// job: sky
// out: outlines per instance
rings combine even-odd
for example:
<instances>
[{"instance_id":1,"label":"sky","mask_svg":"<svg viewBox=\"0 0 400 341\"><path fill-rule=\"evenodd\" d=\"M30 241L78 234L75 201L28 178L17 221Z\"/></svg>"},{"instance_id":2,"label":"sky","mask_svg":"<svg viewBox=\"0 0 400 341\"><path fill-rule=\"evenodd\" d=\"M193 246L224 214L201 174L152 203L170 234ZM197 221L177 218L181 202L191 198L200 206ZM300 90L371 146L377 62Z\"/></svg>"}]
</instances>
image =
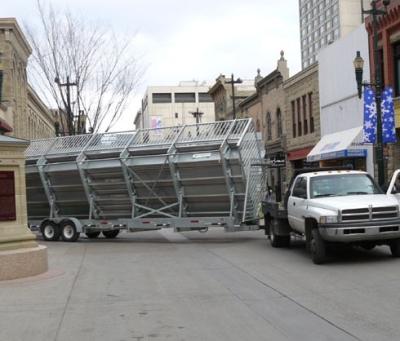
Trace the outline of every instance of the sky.
<instances>
[{"instance_id":1,"label":"sky","mask_svg":"<svg viewBox=\"0 0 400 341\"><path fill-rule=\"evenodd\" d=\"M71 12L84 17L99 24L112 28L114 32L132 36L136 50L136 54L145 70L144 75L128 110L113 130L133 129L133 121L147 86L162 85L176 85L181 81L195 80L213 82L219 74L234 75L243 79L253 79L260 67L262 77L274 70L281 50L284 50L291 76L300 70L300 48L298 6L298 0L282 0L278 1L266 0L185 0L106 0L51 0L52 5L61 10L68 8ZM36 10L36 0L15 0L1 3L0 17L16 17L22 28L25 24L34 25L37 19Z\"/></svg>"}]
</instances>

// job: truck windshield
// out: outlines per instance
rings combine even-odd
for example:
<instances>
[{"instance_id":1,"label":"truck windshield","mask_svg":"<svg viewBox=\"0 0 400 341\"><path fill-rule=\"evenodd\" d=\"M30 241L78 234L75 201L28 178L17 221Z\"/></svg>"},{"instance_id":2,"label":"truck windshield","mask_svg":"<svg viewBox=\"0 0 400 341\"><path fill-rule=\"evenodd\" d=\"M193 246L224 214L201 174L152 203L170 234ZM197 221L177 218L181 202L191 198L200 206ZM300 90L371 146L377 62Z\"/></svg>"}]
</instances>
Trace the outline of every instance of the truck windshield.
<instances>
[{"instance_id":1,"label":"truck windshield","mask_svg":"<svg viewBox=\"0 0 400 341\"><path fill-rule=\"evenodd\" d=\"M365 174L339 174L337 175L331 175L312 177L310 180L310 197L315 198L335 196L357 195L378 194L382 193L369 176Z\"/></svg>"}]
</instances>

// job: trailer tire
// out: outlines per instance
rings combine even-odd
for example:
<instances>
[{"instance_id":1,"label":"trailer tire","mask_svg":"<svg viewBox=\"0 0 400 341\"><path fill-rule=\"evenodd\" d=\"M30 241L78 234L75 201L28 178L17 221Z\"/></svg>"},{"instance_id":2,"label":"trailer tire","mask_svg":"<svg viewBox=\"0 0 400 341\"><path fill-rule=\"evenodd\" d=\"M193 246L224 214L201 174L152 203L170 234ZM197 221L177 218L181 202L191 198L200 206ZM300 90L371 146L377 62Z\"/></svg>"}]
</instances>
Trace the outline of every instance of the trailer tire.
<instances>
[{"instance_id":1,"label":"trailer tire","mask_svg":"<svg viewBox=\"0 0 400 341\"><path fill-rule=\"evenodd\" d=\"M392 255L392 256L397 258L400 257L400 239L397 239L392 242L391 241L390 247Z\"/></svg>"},{"instance_id":2,"label":"trailer tire","mask_svg":"<svg viewBox=\"0 0 400 341\"><path fill-rule=\"evenodd\" d=\"M310 248L311 256L312 260L314 264L322 264L327 261L327 256L326 243L322 238L317 228L313 228L311 232Z\"/></svg>"},{"instance_id":3,"label":"trailer tire","mask_svg":"<svg viewBox=\"0 0 400 341\"><path fill-rule=\"evenodd\" d=\"M80 234L77 230L77 229L74 223L70 220L65 220L67 221L63 221L60 225L61 235L62 240L66 242L75 242L79 238Z\"/></svg>"},{"instance_id":4,"label":"trailer tire","mask_svg":"<svg viewBox=\"0 0 400 341\"><path fill-rule=\"evenodd\" d=\"M116 238L120 231L119 229L115 229L117 230L102 231L102 235L103 234L105 238L109 239L113 239Z\"/></svg>"},{"instance_id":5,"label":"trailer tire","mask_svg":"<svg viewBox=\"0 0 400 341\"><path fill-rule=\"evenodd\" d=\"M288 247L290 244L290 235L277 235L275 234L273 221L271 218L271 223L269 227L269 235L271 246L277 248Z\"/></svg>"},{"instance_id":6,"label":"trailer tire","mask_svg":"<svg viewBox=\"0 0 400 341\"><path fill-rule=\"evenodd\" d=\"M41 224L40 229L44 240L47 241L55 241L59 240L61 232L59 226L55 223L51 221L46 221Z\"/></svg>"},{"instance_id":7,"label":"trailer tire","mask_svg":"<svg viewBox=\"0 0 400 341\"><path fill-rule=\"evenodd\" d=\"M100 234L100 232L98 231L94 232L87 232L85 233L88 239L96 239Z\"/></svg>"}]
</instances>

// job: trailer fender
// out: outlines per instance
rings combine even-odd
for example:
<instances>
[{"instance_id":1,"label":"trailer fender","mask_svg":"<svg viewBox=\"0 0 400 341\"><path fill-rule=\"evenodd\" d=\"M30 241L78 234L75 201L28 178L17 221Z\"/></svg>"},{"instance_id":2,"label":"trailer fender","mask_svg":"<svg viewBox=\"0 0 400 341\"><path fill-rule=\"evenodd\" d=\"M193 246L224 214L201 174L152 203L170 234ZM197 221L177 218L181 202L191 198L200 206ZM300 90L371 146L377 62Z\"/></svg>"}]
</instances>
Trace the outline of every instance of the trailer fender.
<instances>
[{"instance_id":1,"label":"trailer fender","mask_svg":"<svg viewBox=\"0 0 400 341\"><path fill-rule=\"evenodd\" d=\"M75 226L78 233L83 233L84 231L82 224L79 219L78 219L74 217L69 217L67 218L62 218L59 223L61 224L62 222L66 221L70 220L69 221L73 222Z\"/></svg>"}]
</instances>

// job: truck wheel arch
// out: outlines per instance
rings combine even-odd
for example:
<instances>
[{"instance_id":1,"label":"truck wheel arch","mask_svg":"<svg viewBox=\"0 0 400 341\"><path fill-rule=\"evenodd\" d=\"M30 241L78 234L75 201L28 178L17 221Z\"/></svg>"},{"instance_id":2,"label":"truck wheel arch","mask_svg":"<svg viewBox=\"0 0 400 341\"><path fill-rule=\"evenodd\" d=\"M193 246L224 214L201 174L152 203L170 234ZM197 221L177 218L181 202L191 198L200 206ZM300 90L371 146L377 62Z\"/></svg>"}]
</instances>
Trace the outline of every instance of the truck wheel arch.
<instances>
[{"instance_id":1,"label":"truck wheel arch","mask_svg":"<svg viewBox=\"0 0 400 341\"><path fill-rule=\"evenodd\" d=\"M307 242L309 242L311 239L311 231L319 226L318 225L317 221L313 218L309 217L306 218L305 219L305 237Z\"/></svg>"}]
</instances>

